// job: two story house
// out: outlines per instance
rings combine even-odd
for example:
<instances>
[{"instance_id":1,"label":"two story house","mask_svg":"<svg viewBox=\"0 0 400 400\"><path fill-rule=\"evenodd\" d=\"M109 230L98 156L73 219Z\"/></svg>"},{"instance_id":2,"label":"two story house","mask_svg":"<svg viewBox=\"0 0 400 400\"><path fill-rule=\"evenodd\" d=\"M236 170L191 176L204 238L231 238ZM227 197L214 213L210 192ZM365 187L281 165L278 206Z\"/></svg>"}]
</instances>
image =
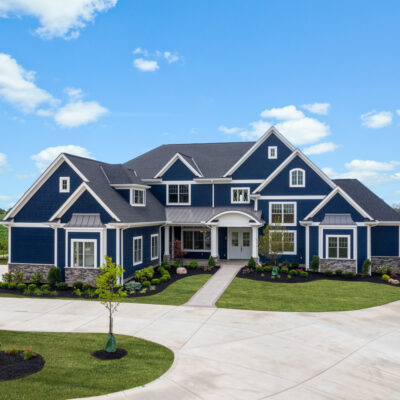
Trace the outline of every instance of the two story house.
<instances>
[{"instance_id":1,"label":"two story house","mask_svg":"<svg viewBox=\"0 0 400 400\"><path fill-rule=\"evenodd\" d=\"M266 224L279 224L287 233L282 244L283 259L304 264L308 269L313 255L319 255L322 269L339 269L360 272L363 261L368 257L375 265L384 264L400 266L400 215L356 179L330 179L299 150L274 128L270 128L257 142L236 142L162 145L123 164L111 164L67 154L60 155L7 214L1 224L9 226L9 270L23 270L27 278L38 269L45 275L52 264L60 267L67 282L79 281L92 282L106 254L125 269L124 279L130 279L136 270L173 257L173 239L179 239L188 259L208 259L210 255L219 260L248 260L251 256L259 260L258 239Z\"/></svg>"}]
</instances>

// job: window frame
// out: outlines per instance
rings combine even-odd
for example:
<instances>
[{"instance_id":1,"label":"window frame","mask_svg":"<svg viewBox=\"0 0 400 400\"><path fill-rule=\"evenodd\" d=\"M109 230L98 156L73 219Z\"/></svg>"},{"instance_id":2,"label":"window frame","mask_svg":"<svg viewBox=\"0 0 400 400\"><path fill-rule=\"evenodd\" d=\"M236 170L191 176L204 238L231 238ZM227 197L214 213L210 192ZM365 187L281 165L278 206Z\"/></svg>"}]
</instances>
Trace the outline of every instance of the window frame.
<instances>
[{"instance_id":1,"label":"window frame","mask_svg":"<svg viewBox=\"0 0 400 400\"><path fill-rule=\"evenodd\" d=\"M291 187L298 188L305 187L306 185L306 172L304 169L300 168L294 168L289 171L289 186ZM292 176L293 172L302 172L303 176L303 183L301 184L293 184L293 181Z\"/></svg>"},{"instance_id":2,"label":"window frame","mask_svg":"<svg viewBox=\"0 0 400 400\"><path fill-rule=\"evenodd\" d=\"M280 254L285 255L297 255L297 230L274 230L269 233L277 232L280 233L293 233L294 237L293 239L294 247L293 251L284 251Z\"/></svg>"},{"instance_id":3,"label":"window frame","mask_svg":"<svg viewBox=\"0 0 400 400\"><path fill-rule=\"evenodd\" d=\"M169 183L165 186L167 186L166 191L166 204L175 206L176 205L191 205L191 183ZM170 186L178 186L178 202L170 202L169 197ZM179 201L180 193L180 186L188 186L188 202L181 202Z\"/></svg>"},{"instance_id":4,"label":"window frame","mask_svg":"<svg viewBox=\"0 0 400 400\"><path fill-rule=\"evenodd\" d=\"M139 207L145 207L146 205L146 189L136 188L131 188L130 191L130 203L132 206ZM135 191L139 191L143 193L143 203L136 203L135 200Z\"/></svg>"},{"instance_id":5,"label":"window frame","mask_svg":"<svg viewBox=\"0 0 400 400\"><path fill-rule=\"evenodd\" d=\"M133 265L135 266L143 263L143 236L136 236L134 237L133 238L133 258ZM136 240L140 240L141 246L141 257L140 261L135 261L135 242Z\"/></svg>"},{"instance_id":6,"label":"window frame","mask_svg":"<svg viewBox=\"0 0 400 400\"><path fill-rule=\"evenodd\" d=\"M150 238L150 256L151 260L155 260L159 258L159 235L158 233L156 234L152 234ZM156 238L156 254L154 257L153 254L153 238Z\"/></svg>"},{"instance_id":7,"label":"window frame","mask_svg":"<svg viewBox=\"0 0 400 400\"><path fill-rule=\"evenodd\" d=\"M70 177L68 177L62 176L64 177L59 177L59 193L70 193ZM67 187L65 190L63 187L63 182L66 181L67 183Z\"/></svg>"},{"instance_id":8,"label":"window frame","mask_svg":"<svg viewBox=\"0 0 400 400\"><path fill-rule=\"evenodd\" d=\"M278 157L278 147L276 146L268 146L268 159L277 159ZM275 153L275 154L273 157L272 152L273 150Z\"/></svg>"},{"instance_id":9,"label":"window frame","mask_svg":"<svg viewBox=\"0 0 400 400\"><path fill-rule=\"evenodd\" d=\"M70 267L73 268L97 269L98 269L97 258L97 239L84 239L74 238L72 239L71 240L71 252ZM80 243L80 242L84 243L91 242L89 243L94 243L94 266L92 267L87 267L84 265L82 266L74 266L74 244L76 243ZM83 245L83 251L84 249L83 256L83 263L85 264L85 248Z\"/></svg>"},{"instance_id":10,"label":"window frame","mask_svg":"<svg viewBox=\"0 0 400 400\"><path fill-rule=\"evenodd\" d=\"M250 204L250 187L231 187L231 204ZM233 194L235 190L247 190L248 192L248 201L234 201L233 198Z\"/></svg>"},{"instance_id":11,"label":"window frame","mask_svg":"<svg viewBox=\"0 0 400 400\"><path fill-rule=\"evenodd\" d=\"M297 226L297 202L279 202L275 201L273 202L269 202L269 223L274 226L278 225L283 226ZM279 205L283 205L282 210L281 216L285 215L284 214L284 205L286 204L290 204L294 206L294 222L292 223L274 223L272 220L272 206L277 204Z\"/></svg>"},{"instance_id":12,"label":"window frame","mask_svg":"<svg viewBox=\"0 0 400 400\"><path fill-rule=\"evenodd\" d=\"M194 228L183 228L181 231L181 240L182 250L189 252L211 252L211 230ZM195 249L194 242L195 244L194 232L201 232L204 231L209 232L210 242L210 248L208 249L205 248L206 239L206 235L204 233L203 238L203 249ZM184 245L184 232L192 232L192 248L185 248Z\"/></svg>"},{"instance_id":13,"label":"window frame","mask_svg":"<svg viewBox=\"0 0 400 400\"><path fill-rule=\"evenodd\" d=\"M330 259L347 260L351 260L351 235L343 235L337 234L339 235L326 235L325 238L325 259ZM346 238L347 240L347 256L346 258L338 257L339 255L339 238ZM329 238L337 238L337 242L336 253L337 257L329 257Z\"/></svg>"}]
</instances>

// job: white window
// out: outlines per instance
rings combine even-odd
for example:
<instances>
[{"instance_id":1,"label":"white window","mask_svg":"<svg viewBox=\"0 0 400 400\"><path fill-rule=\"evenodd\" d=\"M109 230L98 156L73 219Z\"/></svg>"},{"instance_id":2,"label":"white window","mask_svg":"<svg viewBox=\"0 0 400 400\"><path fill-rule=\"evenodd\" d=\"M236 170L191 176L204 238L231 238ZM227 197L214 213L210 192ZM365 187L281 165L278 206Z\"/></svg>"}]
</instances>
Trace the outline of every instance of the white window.
<instances>
[{"instance_id":1,"label":"white window","mask_svg":"<svg viewBox=\"0 0 400 400\"><path fill-rule=\"evenodd\" d=\"M269 202L269 220L272 225L276 224L286 226L296 226L297 222L297 204L294 202L285 202L281 203L273 202Z\"/></svg>"},{"instance_id":2,"label":"white window","mask_svg":"<svg viewBox=\"0 0 400 400\"><path fill-rule=\"evenodd\" d=\"M133 265L137 265L142 263L143 261L143 236L133 237Z\"/></svg>"},{"instance_id":3,"label":"white window","mask_svg":"<svg viewBox=\"0 0 400 400\"><path fill-rule=\"evenodd\" d=\"M297 231L291 231L287 230L285 231L271 231L270 233L271 243L271 247L276 251L280 253L289 255L297 254L297 248L296 241Z\"/></svg>"},{"instance_id":4,"label":"white window","mask_svg":"<svg viewBox=\"0 0 400 400\"><path fill-rule=\"evenodd\" d=\"M268 159L277 159L278 155L278 150L277 146L268 146Z\"/></svg>"},{"instance_id":5,"label":"white window","mask_svg":"<svg viewBox=\"0 0 400 400\"><path fill-rule=\"evenodd\" d=\"M297 168L296 169L292 169L290 172L290 187L305 187L305 172L303 169Z\"/></svg>"},{"instance_id":6,"label":"white window","mask_svg":"<svg viewBox=\"0 0 400 400\"><path fill-rule=\"evenodd\" d=\"M167 203L168 205L179 204L185 204L189 205L190 203L190 185L188 184L169 184L167 187Z\"/></svg>"},{"instance_id":7,"label":"white window","mask_svg":"<svg viewBox=\"0 0 400 400\"><path fill-rule=\"evenodd\" d=\"M59 192L62 193L69 193L70 191L70 178L68 177L60 177L59 180Z\"/></svg>"},{"instance_id":8,"label":"white window","mask_svg":"<svg viewBox=\"0 0 400 400\"><path fill-rule=\"evenodd\" d=\"M246 187L242 187L244 188L231 188L231 203L238 204L246 204L250 203L250 188Z\"/></svg>"},{"instance_id":9,"label":"white window","mask_svg":"<svg viewBox=\"0 0 400 400\"><path fill-rule=\"evenodd\" d=\"M342 259L350 259L350 236L348 235L343 236L335 235L326 235L326 250L327 258Z\"/></svg>"},{"instance_id":10,"label":"white window","mask_svg":"<svg viewBox=\"0 0 400 400\"><path fill-rule=\"evenodd\" d=\"M158 234L155 234L151 235L151 260L157 259L158 257Z\"/></svg>"},{"instance_id":11,"label":"white window","mask_svg":"<svg viewBox=\"0 0 400 400\"><path fill-rule=\"evenodd\" d=\"M145 190L143 189L131 189L131 205L134 206L145 206L146 198Z\"/></svg>"},{"instance_id":12,"label":"white window","mask_svg":"<svg viewBox=\"0 0 400 400\"><path fill-rule=\"evenodd\" d=\"M72 267L81 268L97 268L97 241L93 239L80 239L76 240L72 240L72 252L71 256L72 262Z\"/></svg>"},{"instance_id":13,"label":"white window","mask_svg":"<svg viewBox=\"0 0 400 400\"><path fill-rule=\"evenodd\" d=\"M183 243L183 250L188 251L210 251L211 245L211 236L209 230L182 230L182 238L181 242Z\"/></svg>"}]
</instances>

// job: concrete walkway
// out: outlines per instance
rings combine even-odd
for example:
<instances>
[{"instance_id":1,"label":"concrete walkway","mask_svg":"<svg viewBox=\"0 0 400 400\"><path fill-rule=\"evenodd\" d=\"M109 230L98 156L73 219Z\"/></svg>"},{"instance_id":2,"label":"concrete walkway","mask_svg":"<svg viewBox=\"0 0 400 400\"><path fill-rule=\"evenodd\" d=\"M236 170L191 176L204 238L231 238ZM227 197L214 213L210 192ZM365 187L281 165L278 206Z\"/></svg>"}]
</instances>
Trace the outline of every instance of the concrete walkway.
<instances>
[{"instance_id":1,"label":"concrete walkway","mask_svg":"<svg viewBox=\"0 0 400 400\"><path fill-rule=\"evenodd\" d=\"M345 400L400 399L400 301L383 306L350 312L296 313L264 312L181 306L180 307L122 303L114 322L116 332L139 337L163 344L175 352L175 360L172 367L160 378L145 386L99 397L103 400L225 400L259 400L263 399L284 400ZM50 299L0 298L0 329L28 331L107 332L107 315L105 309L96 301L69 301Z\"/></svg>"},{"instance_id":2,"label":"concrete walkway","mask_svg":"<svg viewBox=\"0 0 400 400\"><path fill-rule=\"evenodd\" d=\"M227 262L221 263L220 269L209 279L206 283L186 304L188 306L192 306L215 307L216 302L224 292L229 285L237 274L239 270L244 266L244 262Z\"/></svg>"}]
</instances>

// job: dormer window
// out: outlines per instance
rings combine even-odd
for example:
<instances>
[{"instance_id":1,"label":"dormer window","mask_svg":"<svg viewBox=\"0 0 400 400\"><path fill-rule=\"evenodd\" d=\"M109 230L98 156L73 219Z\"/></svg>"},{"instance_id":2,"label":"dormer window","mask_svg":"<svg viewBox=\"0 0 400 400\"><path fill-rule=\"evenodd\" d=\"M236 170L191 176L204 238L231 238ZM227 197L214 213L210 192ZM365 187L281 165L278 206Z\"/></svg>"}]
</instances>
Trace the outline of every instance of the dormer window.
<instances>
[{"instance_id":1,"label":"dormer window","mask_svg":"<svg viewBox=\"0 0 400 400\"><path fill-rule=\"evenodd\" d=\"M303 169L297 168L296 169L292 169L290 172L290 187L305 187L305 172Z\"/></svg>"},{"instance_id":2,"label":"dormer window","mask_svg":"<svg viewBox=\"0 0 400 400\"><path fill-rule=\"evenodd\" d=\"M277 159L278 155L278 150L277 146L268 146L268 159Z\"/></svg>"},{"instance_id":3,"label":"dormer window","mask_svg":"<svg viewBox=\"0 0 400 400\"><path fill-rule=\"evenodd\" d=\"M68 177L60 177L59 180L59 192L62 193L69 193L70 191L70 178Z\"/></svg>"},{"instance_id":4,"label":"dormer window","mask_svg":"<svg viewBox=\"0 0 400 400\"><path fill-rule=\"evenodd\" d=\"M145 197L145 189L131 189L131 205L134 206L143 206L147 205L144 203L146 202Z\"/></svg>"}]
</instances>

